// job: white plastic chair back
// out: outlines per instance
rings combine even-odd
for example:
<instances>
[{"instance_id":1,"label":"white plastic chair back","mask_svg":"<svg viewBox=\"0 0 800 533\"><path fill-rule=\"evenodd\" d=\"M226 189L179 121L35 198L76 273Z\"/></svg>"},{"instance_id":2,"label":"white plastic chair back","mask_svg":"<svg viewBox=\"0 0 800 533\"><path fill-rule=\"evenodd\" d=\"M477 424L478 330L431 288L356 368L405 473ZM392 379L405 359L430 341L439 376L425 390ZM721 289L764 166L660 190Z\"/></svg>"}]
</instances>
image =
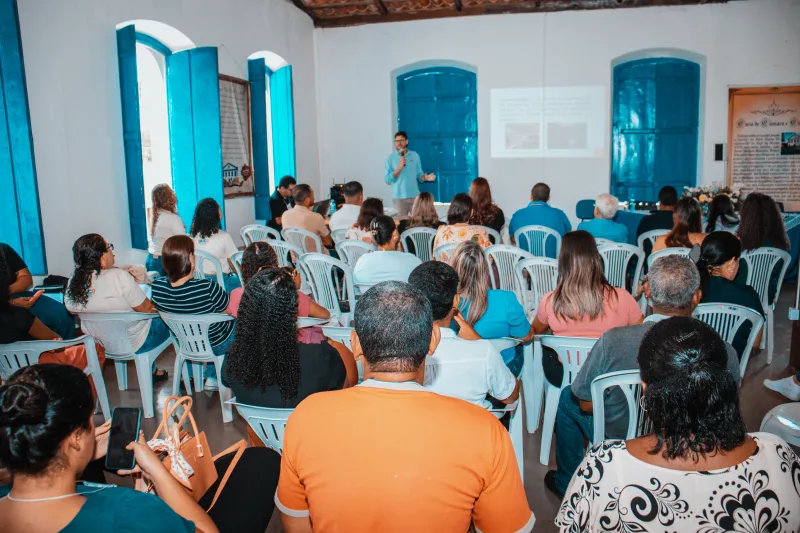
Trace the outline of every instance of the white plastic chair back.
<instances>
[{"instance_id":1,"label":"white plastic chair back","mask_svg":"<svg viewBox=\"0 0 800 533\"><path fill-rule=\"evenodd\" d=\"M523 307L528 317L534 316L540 302L544 295L556 289L558 276L558 263L556 259L541 257L534 257L519 261L515 266L515 273L519 286L523 288L522 294L523 298Z\"/></svg>"},{"instance_id":2,"label":"white plastic chair back","mask_svg":"<svg viewBox=\"0 0 800 533\"><path fill-rule=\"evenodd\" d=\"M597 444L605 439L605 391L613 387L619 387L627 402L628 410L628 426L626 436L626 440L635 438L645 433L646 422L644 413L640 406L639 402L641 395L641 379L639 370L629 370L608 373L598 376L592 381L591 390L594 429L592 445Z\"/></svg>"},{"instance_id":3,"label":"white plastic chair back","mask_svg":"<svg viewBox=\"0 0 800 533\"><path fill-rule=\"evenodd\" d=\"M354 328L350 327L343 327L323 326L322 328L323 334L331 340L344 344L348 349L352 350L351 337L351 333ZM360 359L356 361L358 373L358 379L359 383L363 381L364 377L363 365Z\"/></svg>"},{"instance_id":4,"label":"white plastic chair back","mask_svg":"<svg viewBox=\"0 0 800 533\"><path fill-rule=\"evenodd\" d=\"M309 277L309 281L315 301L336 317L343 321L345 325L349 324L355 309L355 290L351 268L345 262L323 254L308 253L301 256L299 261ZM341 308L339 296L334 279L334 268L340 268L344 273L343 279L342 296L349 304L349 312L344 313Z\"/></svg>"},{"instance_id":5,"label":"white plastic chair back","mask_svg":"<svg viewBox=\"0 0 800 533\"><path fill-rule=\"evenodd\" d=\"M331 230L331 237L335 245L346 240L346 234L348 230L347 228L339 228L341 229Z\"/></svg>"},{"instance_id":6,"label":"white plastic chair back","mask_svg":"<svg viewBox=\"0 0 800 533\"><path fill-rule=\"evenodd\" d=\"M775 407L768 412L763 419L759 431L771 433L780 437L789 444L795 447L800 447L800 402L790 402Z\"/></svg>"},{"instance_id":7,"label":"white plastic chair back","mask_svg":"<svg viewBox=\"0 0 800 533\"><path fill-rule=\"evenodd\" d=\"M485 339L493 345L498 352L501 352L505 350L514 348L519 345L521 341L519 339L508 337L501 337L503 338L489 339Z\"/></svg>"},{"instance_id":8,"label":"white plastic chair back","mask_svg":"<svg viewBox=\"0 0 800 533\"><path fill-rule=\"evenodd\" d=\"M234 267L237 276L242 286L244 286L244 283L242 274L241 265L244 251L238 251L231 256L230 260Z\"/></svg>"},{"instance_id":9,"label":"white plastic chair back","mask_svg":"<svg viewBox=\"0 0 800 533\"><path fill-rule=\"evenodd\" d=\"M282 454L283 442L286 424L290 415L295 409L267 408L242 404L237 402L234 399L226 403L230 406L235 407L238 413L246 420L248 424L259 437L266 447L270 448Z\"/></svg>"},{"instance_id":10,"label":"white plastic chair back","mask_svg":"<svg viewBox=\"0 0 800 533\"><path fill-rule=\"evenodd\" d=\"M523 303L524 299L522 292L526 286L516 275L516 265L522 260L535 258L531 254L515 246L499 244L491 246L485 250L485 254L491 266L493 263L497 270L497 277L490 269L492 289L499 289L514 292L519 302Z\"/></svg>"},{"instance_id":11,"label":"white plastic chair back","mask_svg":"<svg viewBox=\"0 0 800 533\"><path fill-rule=\"evenodd\" d=\"M688 258L692 248L678 247L670 247L650 254L647 259L648 269L653 266L653 262L660 258L672 255L679 255Z\"/></svg>"},{"instance_id":12,"label":"white plastic chair back","mask_svg":"<svg viewBox=\"0 0 800 533\"><path fill-rule=\"evenodd\" d=\"M669 234L671 232L668 230L661 229L651 230L652 231L645 232L640 235L637 240L637 246L644 251L645 249L645 243L649 242L651 250L655 242L660 236Z\"/></svg>"},{"instance_id":13,"label":"white plastic chair back","mask_svg":"<svg viewBox=\"0 0 800 533\"><path fill-rule=\"evenodd\" d=\"M517 229L514 234L514 240L517 246L525 250L522 244L522 237L524 237L528 252L534 256L539 257L546 257L546 245L550 237L554 238L556 244L555 255L557 259L560 250L562 237L558 232L549 227L537 225L530 225Z\"/></svg>"},{"instance_id":14,"label":"white plastic chair back","mask_svg":"<svg viewBox=\"0 0 800 533\"><path fill-rule=\"evenodd\" d=\"M196 261L194 274L194 278L199 279L203 279L207 276L204 272L203 264L207 261L211 263L214 267L216 279L221 288L225 289L222 266L219 260L211 254L201 251L195 249L195 257Z\"/></svg>"},{"instance_id":15,"label":"white plastic chair back","mask_svg":"<svg viewBox=\"0 0 800 533\"><path fill-rule=\"evenodd\" d=\"M598 249L598 250L603 246L610 244L614 244L612 243L616 242L608 239L600 238L595 238L596 245Z\"/></svg>"},{"instance_id":16,"label":"white plastic chair back","mask_svg":"<svg viewBox=\"0 0 800 533\"><path fill-rule=\"evenodd\" d=\"M636 261L636 265L634 275L632 282L632 291L635 293L641 274L644 264L644 252L639 248L628 244L609 242L609 243L599 247L599 252L603 259L604 263L604 272L607 280L612 286L626 289L626 279L629 267L631 261Z\"/></svg>"},{"instance_id":17,"label":"white plastic chair back","mask_svg":"<svg viewBox=\"0 0 800 533\"><path fill-rule=\"evenodd\" d=\"M486 231L490 238L493 245L498 245L502 244L501 234L492 228L485 226L476 226Z\"/></svg>"},{"instance_id":18,"label":"white plastic chair back","mask_svg":"<svg viewBox=\"0 0 800 533\"><path fill-rule=\"evenodd\" d=\"M784 277L792 257L788 252L776 248L766 247L744 251L741 255L741 260L747 265L747 273L746 284L755 289L758 294L765 309L774 305L769 302L769 288L771 279L778 264L782 261L782 265L778 271L776 299L780 292Z\"/></svg>"},{"instance_id":19,"label":"white plastic chair back","mask_svg":"<svg viewBox=\"0 0 800 533\"><path fill-rule=\"evenodd\" d=\"M439 246L434 249L433 254L433 260L438 261L449 263L457 248L461 243L447 243Z\"/></svg>"},{"instance_id":20,"label":"white plastic chair back","mask_svg":"<svg viewBox=\"0 0 800 533\"><path fill-rule=\"evenodd\" d=\"M278 257L278 264L282 267L296 267L299 257L304 253L301 248L283 240L268 240L266 241L274 249Z\"/></svg>"},{"instance_id":21,"label":"white plastic chair back","mask_svg":"<svg viewBox=\"0 0 800 533\"><path fill-rule=\"evenodd\" d=\"M340 258L352 268L355 268L357 262L360 257L367 253L376 251L377 249L374 245L358 240L345 240L335 245Z\"/></svg>"},{"instance_id":22,"label":"white plastic chair back","mask_svg":"<svg viewBox=\"0 0 800 533\"><path fill-rule=\"evenodd\" d=\"M524 464L523 441L523 428L522 411L521 402L518 400L504 408L498 409L490 409L489 411L498 416L502 416L510 412L509 428L508 429L520 472L520 477L524 482Z\"/></svg>"},{"instance_id":23,"label":"white plastic chair back","mask_svg":"<svg viewBox=\"0 0 800 533\"><path fill-rule=\"evenodd\" d=\"M280 232L268 226L257 224L250 224L241 228L240 233L245 246L248 246L254 242L259 241L265 241L270 239L279 240L281 239Z\"/></svg>"},{"instance_id":24,"label":"white plastic chair back","mask_svg":"<svg viewBox=\"0 0 800 533\"><path fill-rule=\"evenodd\" d=\"M296 228L284 228L282 231L283 238L290 243L302 249L304 253L322 253L323 247L321 239L318 235L307 230Z\"/></svg>"},{"instance_id":25,"label":"white plastic chair back","mask_svg":"<svg viewBox=\"0 0 800 533\"><path fill-rule=\"evenodd\" d=\"M756 339L764 323L764 318L757 312L741 305L729 304L707 303L698 305L693 312L692 316L710 325L727 343L732 344L735 337L741 327L749 322L752 327L739 363L741 378L744 378L746 367Z\"/></svg>"},{"instance_id":26,"label":"white plastic chair back","mask_svg":"<svg viewBox=\"0 0 800 533\"><path fill-rule=\"evenodd\" d=\"M422 262L431 261L433 257L433 243L438 230L425 227L415 227L404 231L401 236L401 242L406 251L410 250L409 243L413 243L414 253Z\"/></svg>"}]
</instances>

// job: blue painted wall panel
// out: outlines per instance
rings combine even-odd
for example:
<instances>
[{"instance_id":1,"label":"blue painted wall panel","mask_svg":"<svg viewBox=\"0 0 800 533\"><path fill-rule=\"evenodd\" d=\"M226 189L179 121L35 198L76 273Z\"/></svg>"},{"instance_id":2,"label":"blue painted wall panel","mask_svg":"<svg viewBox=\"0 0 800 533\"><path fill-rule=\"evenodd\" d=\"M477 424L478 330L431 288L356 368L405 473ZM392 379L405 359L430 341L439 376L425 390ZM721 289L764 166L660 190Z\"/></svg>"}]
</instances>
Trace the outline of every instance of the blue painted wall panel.
<instances>
[{"instance_id":1,"label":"blue painted wall panel","mask_svg":"<svg viewBox=\"0 0 800 533\"><path fill-rule=\"evenodd\" d=\"M295 131L294 126L292 66L286 66L269 75L271 111L273 158L273 167L276 183L285 175L296 177Z\"/></svg>"},{"instance_id":2,"label":"blue painted wall panel","mask_svg":"<svg viewBox=\"0 0 800 533\"><path fill-rule=\"evenodd\" d=\"M257 220L268 220L272 218L269 205L269 198L272 192L270 188L268 157L268 141L266 99L266 68L264 58L248 60L248 76L250 84L250 96L251 130L253 149L254 181L255 189L255 215Z\"/></svg>"}]
</instances>

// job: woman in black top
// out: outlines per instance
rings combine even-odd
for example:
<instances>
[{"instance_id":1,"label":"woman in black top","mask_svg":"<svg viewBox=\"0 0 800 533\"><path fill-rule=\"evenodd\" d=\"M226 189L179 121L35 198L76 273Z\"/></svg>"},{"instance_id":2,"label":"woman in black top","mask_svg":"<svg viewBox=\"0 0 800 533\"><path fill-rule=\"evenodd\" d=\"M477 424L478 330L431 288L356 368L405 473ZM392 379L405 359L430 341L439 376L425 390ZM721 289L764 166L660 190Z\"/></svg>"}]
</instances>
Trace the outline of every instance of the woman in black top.
<instances>
[{"instance_id":1,"label":"woman in black top","mask_svg":"<svg viewBox=\"0 0 800 533\"><path fill-rule=\"evenodd\" d=\"M297 321L298 303L297 290L290 273L283 269L267 269L259 272L246 284L239 308L235 341L223 364L222 373L223 383L232 389L238 402L250 405L274 408L294 408L306 397L317 392L335 390L354 384L349 382L343 357L330 343L314 344L297 343ZM348 363L355 364L351 353Z\"/></svg>"},{"instance_id":2,"label":"woman in black top","mask_svg":"<svg viewBox=\"0 0 800 533\"><path fill-rule=\"evenodd\" d=\"M742 283L735 281L738 272L742 246L738 238L730 232L724 231L716 231L708 235L704 240L701 247L701 253L697 263L701 278L702 299L700 303L718 303L735 304L750 308L764 316L764 311L759 296L753 288ZM732 344L741 359L751 329L750 325L745 325L737 333ZM758 346L760 342L761 332L753 345Z\"/></svg>"},{"instance_id":3,"label":"woman in black top","mask_svg":"<svg viewBox=\"0 0 800 533\"><path fill-rule=\"evenodd\" d=\"M504 213L497 205L493 203L489 182L483 177L477 177L472 182L469 190L469 194L473 202L473 211L470 220L470 224L485 226L491 228L500 233L505 223Z\"/></svg>"}]
</instances>

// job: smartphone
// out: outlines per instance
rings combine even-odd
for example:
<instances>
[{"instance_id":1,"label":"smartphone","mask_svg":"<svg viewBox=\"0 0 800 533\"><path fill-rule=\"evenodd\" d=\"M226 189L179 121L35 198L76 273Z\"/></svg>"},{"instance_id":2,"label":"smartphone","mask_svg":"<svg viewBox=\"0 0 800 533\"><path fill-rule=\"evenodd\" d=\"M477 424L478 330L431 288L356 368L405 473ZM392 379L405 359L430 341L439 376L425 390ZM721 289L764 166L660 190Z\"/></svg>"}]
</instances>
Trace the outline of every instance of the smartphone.
<instances>
[{"instance_id":1,"label":"smartphone","mask_svg":"<svg viewBox=\"0 0 800 533\"><path fill-rule=\"evenodd\" d=\"M113 410L106 457L106 468L110 470L128 470L133 469L136 463L134 453L126 448L131 442L137 440L141 426L142 412L139 407L117 407Z\"/></svg>"}]
</instances>

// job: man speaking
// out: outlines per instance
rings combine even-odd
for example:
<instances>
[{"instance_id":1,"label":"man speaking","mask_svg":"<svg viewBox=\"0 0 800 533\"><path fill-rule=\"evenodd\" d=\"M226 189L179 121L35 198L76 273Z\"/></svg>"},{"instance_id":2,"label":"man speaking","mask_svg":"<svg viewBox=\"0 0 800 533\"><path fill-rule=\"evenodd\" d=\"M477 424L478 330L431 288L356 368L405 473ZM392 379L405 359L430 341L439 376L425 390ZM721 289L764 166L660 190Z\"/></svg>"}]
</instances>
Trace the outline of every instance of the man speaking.
<instances>
[{"instance_id":1,"label":"man speaking","mask_svg":"<svg viewBox=\"0 0 800 533\"><path fill-rule=\"evenodd\" d=\"M387 157L385 164L385 182L392 186L393 204L398 217L406 217L410 215L414 201L419 192L418 182L435 180L435 174L423 174L420 156L416 153L407 149L408 137L405 132L399 130L394 137L395 151Z\"/></svg>"}]
</instances>

